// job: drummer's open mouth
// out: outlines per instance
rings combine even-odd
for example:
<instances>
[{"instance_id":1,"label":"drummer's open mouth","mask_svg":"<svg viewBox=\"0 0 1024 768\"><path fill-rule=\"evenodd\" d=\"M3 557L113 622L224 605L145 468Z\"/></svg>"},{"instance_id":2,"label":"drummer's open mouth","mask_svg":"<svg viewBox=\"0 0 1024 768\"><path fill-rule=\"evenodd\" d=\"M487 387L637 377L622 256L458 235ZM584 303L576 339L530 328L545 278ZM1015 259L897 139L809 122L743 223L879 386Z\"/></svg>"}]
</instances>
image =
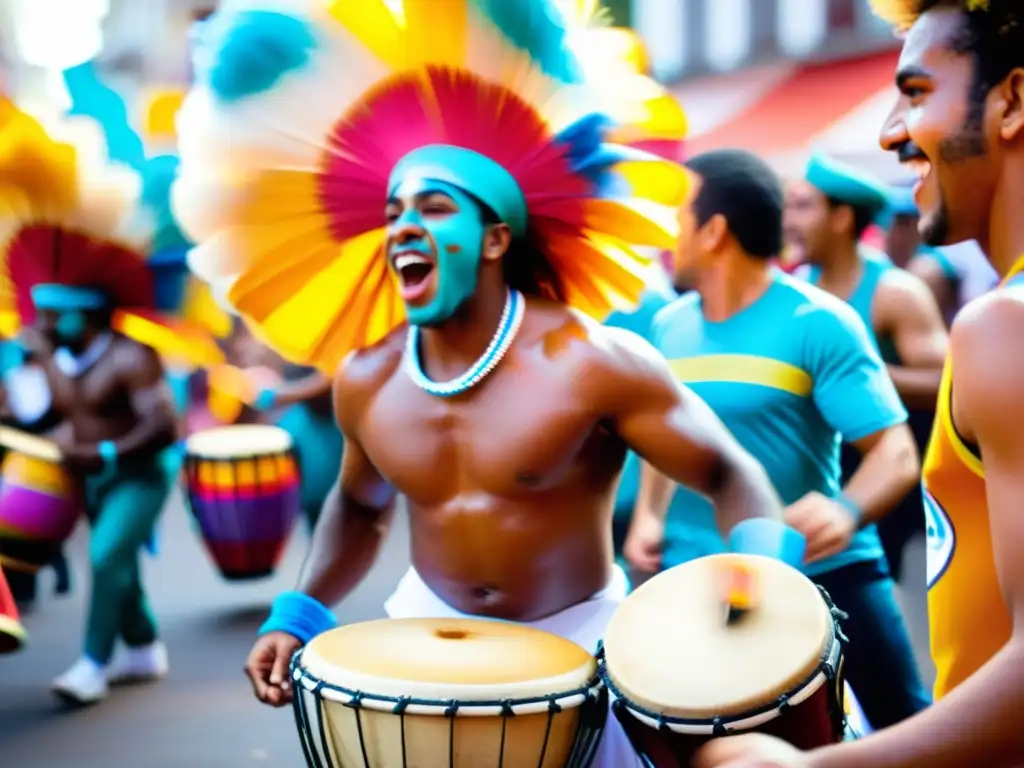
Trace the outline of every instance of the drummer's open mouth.
<instances>
[{"instance_id":1,"label":"drummer's open mouth","mask_svg":"<svg viewBox=\"0 0 1024 768\"><path fill-rule=\"evenodd\" d=\"M419 251L400 251L393 258L393 266L400 280L403 299L407 301L414 300L425 293L430 283L430 278L434 271L435 265L431 259Z\"/></svg>"}]
</instances>

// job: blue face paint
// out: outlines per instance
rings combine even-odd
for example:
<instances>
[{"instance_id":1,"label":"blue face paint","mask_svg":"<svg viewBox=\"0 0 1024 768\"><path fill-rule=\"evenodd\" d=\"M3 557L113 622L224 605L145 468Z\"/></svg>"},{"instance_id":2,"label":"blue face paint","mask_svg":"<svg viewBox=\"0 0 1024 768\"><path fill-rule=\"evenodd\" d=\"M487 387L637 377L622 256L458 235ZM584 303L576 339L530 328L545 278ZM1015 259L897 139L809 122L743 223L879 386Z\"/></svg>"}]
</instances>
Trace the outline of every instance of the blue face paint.
<instances>
[{"instance_id":1,"label":"blue face paint","mask_svg":"<svg viewBox=\"0 0 1024 768\"><path fill-rule=\"evenodd\" d=\"M78 341L82 336L86 329L86 318L84 312L75 310L61 312L58 317L54 327L57 334L61 341L72 343Z\"/></svg>"},{"instance_id":2,"label":"blue face paint","mask_svg":"<svg viewBox=\"0 0 1024 768\"><path fill-rule=\"evenodd\" d=\"M436 325L446 321L475 293L479 272L483 241L486 230L478 204L464 192L448 183L426 179L409 179L399 184L392 195L404 205L404 211L389 227L389 235L411 226L423 229L430 236L419 241L391 242L389 258L403 251L418 251L435 259L434 273L426 279L434 281L433 292L414 304L406 303L407 315L410 323L416 325ZM458 207L458 212L439 215L423 215L417 206L416 197L426 192L438 192L450 197Z\"/></svg>"}]
</instances>

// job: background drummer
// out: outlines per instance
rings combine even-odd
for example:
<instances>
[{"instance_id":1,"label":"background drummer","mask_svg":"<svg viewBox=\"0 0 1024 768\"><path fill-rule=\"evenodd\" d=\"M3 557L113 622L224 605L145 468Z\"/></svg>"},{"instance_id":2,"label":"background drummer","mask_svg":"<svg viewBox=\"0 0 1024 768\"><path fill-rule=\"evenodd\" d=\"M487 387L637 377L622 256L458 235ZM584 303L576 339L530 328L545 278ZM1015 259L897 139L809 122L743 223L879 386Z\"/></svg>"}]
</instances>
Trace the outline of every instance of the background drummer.
<instances>
[{"instance_id":1,"label":"background drummer","mask_svg":"<svg viewBox=\"0 0 1024 768\"><path fill-rule=\"evenodd\" d=\"M911 715L929 704L874 524L918 482L919 462L906 412L860 318L848 305L820 290L770 267L782 244L783 193L779 181L766 162L742 150L725 150L695 157L686 164L698 175L691 197L680 209L680 236L676 254L677 279L696 288L656 316L653 339L679 380L694 388L766 470L786 506L786 521L807 536L806 573L824 587L849 618L842 625L850 640L846 653L846 676L874 727L888 726ZM725 550L708 501L683 488L674 493L672 484L647 465L634 521L624 550L635 566L655 570ZM840 436L855 445L864 458L856 474L842 487L837 446Z\"/></svg>"},{"instance_id":2,"label":"background drummer","mask_svg":"<svg viewBox=\"0 0 1024 768\"><path fill-rule=\"evenodd\" d=\"M344 441L333 414L331 379L312 367L289 364L269 347L256 339L242 320L236 318L227 345L229 361L251 375L255 397L245 405L239 417L241 422L274 424L291 434L301 472L301 500L303 512L310 530L314 527L329 493L335 482L342 455Z\"/></svg>"},{"instance_id":3,"label":"background drummer","mask_svg":"<svg viewBox=\"0 0 1024 768\"><path fill-rule=\"evenodd\" d=\"M162 677L168 670L166 649L158 639L156 624L142 585L138 551L149 542L173 483L161 452L174 449L176 416L159 358L153 350L109 331L109 310L85 310L70 301L56 302L39 298L36 303L41 330L32 349L44 363L57 411L66 419L52 436L61 447L66 466L84 481L91 532L89 553L92 576L92 587L82 657L54 682L54 691L71 702L90 704L105 698L108 682ZM107 300L92 289L77 287L67 297L88 294L96 300ZM124 654L108 669L118 638L125 642Z\"/></svg>"}]
</instances>

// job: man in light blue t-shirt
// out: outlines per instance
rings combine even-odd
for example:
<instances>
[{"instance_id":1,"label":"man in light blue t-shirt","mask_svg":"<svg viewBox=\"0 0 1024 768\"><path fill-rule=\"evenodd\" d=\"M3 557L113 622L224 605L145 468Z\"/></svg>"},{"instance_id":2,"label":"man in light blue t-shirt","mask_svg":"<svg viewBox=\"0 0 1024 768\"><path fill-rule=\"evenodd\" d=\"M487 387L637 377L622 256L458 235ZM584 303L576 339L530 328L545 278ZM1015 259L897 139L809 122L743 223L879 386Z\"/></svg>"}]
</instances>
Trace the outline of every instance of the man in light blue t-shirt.
<instances>
[{"instance_id":1,"label":"man in light blue t-shirt","mask_svg":"<svg viewBox=\"0 0 1024 768\"><path fill-rule=\"evenodd\" d=\"M696 290L657 314L652 339L679 379L703 398L748 451L763 464L787 508L787 522L807 536L806 572L851 616L842 625L850 640L846 650L846 674L872 726L887 727L928 705L874 524L919 481L919 460L904 408L862 320L851 307L827 293L770 267L769 261L781 248L783 196L777 177L759 158L741 151L721 151L696 157L687 163L698 177L690 201L681 208L676 268ZM641 568L656 551L665 568L726 549L708 500L680 487L667 505L668 484L645 466L642 490L624 553ZM856 446L864 456L858 472L840 489L839 445L842 438Z\"/></svg>"}]
</instances>

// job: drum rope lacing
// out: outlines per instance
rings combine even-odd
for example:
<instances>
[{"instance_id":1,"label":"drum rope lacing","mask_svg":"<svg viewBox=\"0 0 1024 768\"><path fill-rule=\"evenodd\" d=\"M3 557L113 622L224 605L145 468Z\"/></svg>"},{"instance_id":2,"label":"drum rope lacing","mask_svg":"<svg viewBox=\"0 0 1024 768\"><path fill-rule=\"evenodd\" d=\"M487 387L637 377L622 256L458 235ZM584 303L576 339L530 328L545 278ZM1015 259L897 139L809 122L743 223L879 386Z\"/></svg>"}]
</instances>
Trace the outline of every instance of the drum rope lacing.
<instances>
[{"instance_id":1,"label":"drum rope lacing","mask_svg":"<svg viewBox=\"0 0 1024 768\"><path fill-rule=\"evenodd\" d=\"M487 700L467 702L378 695L330 684L299 667L302 648L293 655L291 662L291 676L298 685L294 686L293 710L307 764L311 768L330 768L331 753L324 721L322 691L326 690L350 697L348 702L333 702L354 710L364 768L372 768L364 737L361 714L364 700L392 704L391 713L399 716L403 766L408 764L405 725L405 714L408 707L416 705L443 708L443 716L449 720L449 748L448 760L450 768L455 767L455 721L460 709L489 708L499 707L502 720L502 731L497 768L503 768L507 720L517 715L514 706L547 703L547 720L538 768L543 768L554 718L563 708L559 701L581 696L580 717L570 754L571 760L565 768L584 768L590 765L599 745L607 710L607 690L597 674L584 687L539 697ZM302 692L305 687L314 695L317 724L320 737L319 747L328 762L323 761L306 731L308 713Z\"/></svg>"},{"instance_id":2,"label":"drum rope lacing","mask_svg":"<svg viewBox=\"0 0 1024 768\"><path fill-rule=\"evenodd\" d=\"M815 668L798 684L780 696L771 703L733 717L716 716L711 718L684 718L672 717L646 708L634 702L616 685L609 672L603 643L599 643L597 655L599 674L613 698L612 708L617 711L625 709L655 721L660 732L670 731L672 726L712 726L712 736L721 737L729 734L728 726L735 721L744 720L774 711L785 712L790 706L790 699L802 691L820 675L824 674L826 683L834 683L840 670L839 659L840 642L850 642L840 627L840 621L848 619L849 615L837 607L826 590L819 585L815 585L826 603L832 622L832 630ZM845 723L845 713L840 711L841 718Z\"/></svg>"}]
</instances>

